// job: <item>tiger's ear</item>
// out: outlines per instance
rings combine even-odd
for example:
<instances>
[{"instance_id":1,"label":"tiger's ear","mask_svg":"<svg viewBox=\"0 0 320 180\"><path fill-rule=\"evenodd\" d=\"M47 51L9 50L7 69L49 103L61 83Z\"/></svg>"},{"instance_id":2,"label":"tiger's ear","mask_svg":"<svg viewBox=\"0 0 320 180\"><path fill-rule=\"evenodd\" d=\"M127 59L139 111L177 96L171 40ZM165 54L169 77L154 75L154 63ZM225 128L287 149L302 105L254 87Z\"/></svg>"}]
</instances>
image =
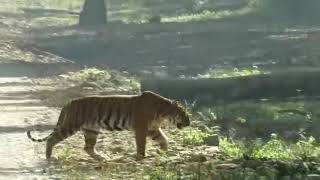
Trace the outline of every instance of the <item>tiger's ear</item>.
<instances>
[{"instance_id":1,"label":"tiger's ear","mask_svg":"<svg viewBox=\"0 0 320 180\"><path fill-rule=\"evenodd\" d=\"M178 106L179 106L179 105L178 101L174 100L172 102L173 105Z\"/></svg>"}]
</instances>

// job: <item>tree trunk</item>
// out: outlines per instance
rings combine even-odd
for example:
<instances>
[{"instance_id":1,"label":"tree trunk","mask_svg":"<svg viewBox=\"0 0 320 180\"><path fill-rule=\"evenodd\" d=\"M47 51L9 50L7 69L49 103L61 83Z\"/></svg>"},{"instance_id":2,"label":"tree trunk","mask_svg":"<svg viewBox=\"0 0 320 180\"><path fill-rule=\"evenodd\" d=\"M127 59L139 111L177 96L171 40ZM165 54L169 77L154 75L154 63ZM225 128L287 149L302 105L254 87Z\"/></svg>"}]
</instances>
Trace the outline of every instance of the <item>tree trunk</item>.
<instances>
[{"instance_id":1,"label":"tree trunk","mask_svg":"<svg viewBox=\"0 0 320 180\"><path fill-rule=\"evenodd\" d=\"M107 23L107 16L106 18L107 12L106 6L104 0L85 0L85 2L83 8L83 9L80 14L79 21L79 25L82 26L90 26L103 25Z\"/></svg>"}]
</instances>

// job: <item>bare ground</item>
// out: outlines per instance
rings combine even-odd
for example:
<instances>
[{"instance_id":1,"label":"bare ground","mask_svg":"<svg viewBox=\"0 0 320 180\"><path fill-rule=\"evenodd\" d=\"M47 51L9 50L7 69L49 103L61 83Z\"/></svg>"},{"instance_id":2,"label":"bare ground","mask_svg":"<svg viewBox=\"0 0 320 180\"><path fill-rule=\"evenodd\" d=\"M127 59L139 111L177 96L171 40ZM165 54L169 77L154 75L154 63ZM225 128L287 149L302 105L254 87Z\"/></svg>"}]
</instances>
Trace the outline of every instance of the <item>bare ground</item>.
<instances>
[{"instance_id":1,"label":"bare ground","mask_svg":"<svg viewBox=\"0 0 320 180\"><path fill-rule=\"evenodd\" d=\"M33 143L27 139L26 130L34 127L33 126L41 122L43 124L49 124L56 119L57 114L55 109L49 108L41 105L40 101L31 97L30 94L37 89L43 88L42 86L36 85L29 79L21 77L23 78L0 78L0 107L1 111L0 120L0 140L2 143L0 150L0 179L42 179L48 177L48 175L43 174L43 166L47 164L44 159L43 154L39 154Z\"/></svg>"}]
</instances>

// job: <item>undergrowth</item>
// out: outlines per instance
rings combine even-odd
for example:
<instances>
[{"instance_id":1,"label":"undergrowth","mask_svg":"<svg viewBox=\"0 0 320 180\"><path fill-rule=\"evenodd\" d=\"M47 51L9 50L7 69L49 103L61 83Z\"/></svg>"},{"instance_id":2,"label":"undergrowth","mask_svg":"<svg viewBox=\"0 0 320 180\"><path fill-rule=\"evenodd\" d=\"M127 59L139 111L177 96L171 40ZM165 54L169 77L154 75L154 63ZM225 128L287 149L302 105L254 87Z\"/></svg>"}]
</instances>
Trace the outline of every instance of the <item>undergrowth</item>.
<instances>
[{"instance_id":1,"label":"undergrowth","mask_svg":"<svg viewBox=\"0 0 320 180\"><path fill-rule=\"evenodd\" d=\"M258 138L254 140L247 141L235 140L228 138L224 137L220 139L220 147L223 153L231 157L236 158L240 158L244 155L250 156L250 157L259 159L264 158L270 159L287 160L297 160L316 159L320 159L320 145L313 136L302 138L296 142L289 142L279 138L276 134L272 134L270 140L264 141Z\"/></svg>"},{"instance_id":2,"label":"undergrowth","mask_svg":"<svg viewBox=\"0 0 320 180\"><path fill-rule=\"evenodd\" d=\"M240 69L236 68L222 69L217 69L209 68L208 70L201 74L199 74L195 77L192 77L196 79L201 78L225 78L232 77L247 76L263 74L269 74L270 72L263 70L256 68L258 67L255 67L251 68L246 68Z\"/></svg>"},{"instance_id":3,"label":"undergrowth","mask_svg":"<svg viewBox=\"0 0 320 180\"><path fill-rule=\"evenodd\" d=\"M86 68L77 72L69 72L68 74L60 75L61 79L59 83L58 87L53 90L46 90L38 92L34 95L39 98L48 106L61 107L72 99L90 95L101 95L124 94L135 94L139 93L140 85L138 81L127 73L110 70L103 70L95 68Z\"/></svg>"}]
</instances>

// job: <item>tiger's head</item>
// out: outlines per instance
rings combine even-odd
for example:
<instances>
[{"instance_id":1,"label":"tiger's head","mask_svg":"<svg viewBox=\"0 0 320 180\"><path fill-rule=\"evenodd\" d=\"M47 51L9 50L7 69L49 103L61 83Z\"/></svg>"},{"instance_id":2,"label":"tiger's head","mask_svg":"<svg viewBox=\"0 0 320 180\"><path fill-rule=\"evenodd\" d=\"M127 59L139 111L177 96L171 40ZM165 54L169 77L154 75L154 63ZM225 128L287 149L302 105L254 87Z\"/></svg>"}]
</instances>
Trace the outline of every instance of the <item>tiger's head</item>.
<instances>
[{"instance_id":1,"label":"tiger's head","mask_svg":"<svg viewBox=\"0 0 320 180\"><path fill-rule=\"evenodd\" d=\"M186 127L190 125L190 119L188 114L184 108L177 103L179 102L173 101L172 103L172 107L173 106L175 110L175 115L171 117L175 119L171 120L176 124L178 129L180 129L184 127Z\"/></svg>"},{"instance_id":2,"label":"tiger's head","mask_svg":"<svg viewBox=\"0 0 320 180\"><path fill-rule=\"evenodd\" d=\"M149 102L156 102L151 104L154 104L149 106L153 107L152 106L156 107L156 111L157 111L155 120L158 120L151 123L152 125L150 126L158 127L162 122L162 120L167 119L173 124L177 126L177 128L181 129L182 128L190 125L190 121L188 113L186 111L177 101L171 100L153 92L149 91L143 91L141 97L144 99L149 99Z\"/></svg>"}]
</instances>

